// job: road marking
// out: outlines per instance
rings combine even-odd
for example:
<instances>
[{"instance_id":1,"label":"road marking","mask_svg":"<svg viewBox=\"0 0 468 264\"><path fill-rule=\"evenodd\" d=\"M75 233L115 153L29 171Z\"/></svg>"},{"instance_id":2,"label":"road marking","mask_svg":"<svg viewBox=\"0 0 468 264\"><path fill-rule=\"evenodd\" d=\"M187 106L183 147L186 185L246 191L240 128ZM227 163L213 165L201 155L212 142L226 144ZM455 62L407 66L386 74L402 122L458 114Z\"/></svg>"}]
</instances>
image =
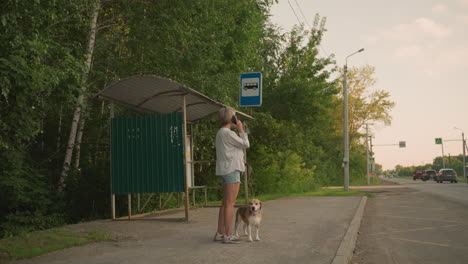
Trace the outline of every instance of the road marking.
<instances>
[{"instance_id":1,"label":"road marking","mask_svg":"<svg viewBox=\"0 0 468 264\"><path fill-rule=\"evenodd\" d=\"M422 206L422 207L406 206L402 206L390 205L380 204L387 207L391 207L406 208L414 208L421 209L438 210L448 210L445 208L430 208Z\"/></svg>"},{"instance_id":2,"label":"road marking","mask_svg":"<svg viewBox=\"0 0 468 264\"><path fill-rule=\"evenodd\" d=\"M446 226L442 226L440 227L447 228L452 227L456 227L459 225L448 225Z\"/></svg>"},{"instance_id":3,"label":"road marking","mask_svg":"<svg viewBox=\"0 0 468 264\"><path fill-rule=\"evenodd\" d=\"M371 236L376 235L387 235L391 233L400 233L416 231L428 230L432 230L436 228L430 227L426 227L428 228L421 228L405 230L399 231L383 232L376 233L370 234L362 234L365 235Z\"/></svg>"},{"instance_id":4,"label":"road marking","mask_svg":"<svg viewBox=\"0 0 468 264\"><path fill-rule=\"evenodd\" d=\"M443 226L435 227L430 227L411 229L398 231L382 232L375 233L369 234L361 234L365 236L383 235L387 235L393 233L401 233L418 231L431 230L433 230L439 228L443 228L456 227L459 225L447 225Z\"/></svg>"},{"instance_id":5,"label":"road marking","mask_svg":"<svg viewBox=\"0 0 468 264\"><path fill-rule=\"evenodd\" d=\"M425 244L432 245L447 247L449 247L449 245L443 244L441 244L429 242L414 240L405 239L403 238L391 237L389 238L400 240L409 242Z\"/></svg>"},{"instance_id":6,"label":"road marking","mask_svg":"<svg viewBox=\"0 0 468 264\"><path fill-rule=\"evenodd\" d=\"M463 225L467 225L467 223L464 223L455 221L451 221L436 219L425 218L409 217L402 216L384 215L376 215L376 217L390 217L397 218L410 219L419 220L434 221L439 222L454 223Z\"/></svg>"}]
</instances>

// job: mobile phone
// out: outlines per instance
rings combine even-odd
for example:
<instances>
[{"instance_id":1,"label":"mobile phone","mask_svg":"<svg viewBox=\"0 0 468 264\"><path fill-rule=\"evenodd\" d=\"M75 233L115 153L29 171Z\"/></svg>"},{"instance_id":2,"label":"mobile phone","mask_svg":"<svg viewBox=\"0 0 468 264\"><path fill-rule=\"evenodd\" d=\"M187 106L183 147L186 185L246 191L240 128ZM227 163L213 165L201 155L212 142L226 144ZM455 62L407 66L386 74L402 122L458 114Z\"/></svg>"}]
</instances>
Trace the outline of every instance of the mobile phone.
<instances>
[{"instance_id":1,"label":"mobile phone","mask_svg":"<svg viewBox=\"0 0 468 264\"><path fill-rule=\"evenodd\" d=\"M237 120L235 115L233 115L231 119L231 122L236 125L237 124Z\"/></svg>"}]
</instances>

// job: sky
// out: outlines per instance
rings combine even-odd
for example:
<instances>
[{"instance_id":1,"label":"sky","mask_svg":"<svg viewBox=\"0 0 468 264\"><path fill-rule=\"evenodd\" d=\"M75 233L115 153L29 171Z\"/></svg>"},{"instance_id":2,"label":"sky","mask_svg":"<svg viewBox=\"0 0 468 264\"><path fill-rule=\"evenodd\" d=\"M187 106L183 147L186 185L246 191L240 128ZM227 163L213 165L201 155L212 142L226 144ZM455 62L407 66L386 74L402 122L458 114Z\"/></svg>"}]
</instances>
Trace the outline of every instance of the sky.
<instances>
[{"instance_id":1,"label":"sky","mask_svg":"<svg viewBox=\"0 0 468 264\"><path fill-rule=\"evenodd\" d=\"M345 57L362 48L363 52L354 55L348 59L348 67L374 66L376 70L374 77L378 82L369 91L386 90L391 94L391 98L396 104L391 113L393 119L391 125L375 124L370 126L374 145L398 144L399 141L406 141L406 149L395 146L374 146L375 162L383 165L383 169L394 169L395 165L410 166L431 163L435 157L443 155L441 145L435 145L435 138L443 138L445 156L462 154L462 132L453 127L462 128L468 138L468 0L357 0L351 1L339 0L280 0L271 9L271 21L285 31L290 30L295 24L304 23L305 18L310 26L316 13L327 18L326 29L320 51L322 56L333 54L338 65L342 67L345 62ZM297 19L292 10L296 11Z\"/></svg>"}]
</instances>

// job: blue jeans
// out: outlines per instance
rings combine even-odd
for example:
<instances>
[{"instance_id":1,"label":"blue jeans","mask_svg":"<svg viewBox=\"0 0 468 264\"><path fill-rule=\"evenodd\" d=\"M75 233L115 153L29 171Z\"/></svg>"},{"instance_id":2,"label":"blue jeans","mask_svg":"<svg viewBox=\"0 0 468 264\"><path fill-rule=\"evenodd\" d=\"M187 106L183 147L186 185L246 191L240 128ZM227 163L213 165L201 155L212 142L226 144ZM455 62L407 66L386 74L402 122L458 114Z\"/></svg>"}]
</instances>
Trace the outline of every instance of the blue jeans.
<instances>
[{"instance_id":1,"label":"blue jeans","mask_svg":"<svg viewBox=\"0 0 468 264\"><path fill-rule=\"evenodd\" d=\"M220 177L222 181L223 184L229 184L236 183L240 183L240 171L236 170L228 174L224 175L220 175Z\"/></svg>"}]
</instances>

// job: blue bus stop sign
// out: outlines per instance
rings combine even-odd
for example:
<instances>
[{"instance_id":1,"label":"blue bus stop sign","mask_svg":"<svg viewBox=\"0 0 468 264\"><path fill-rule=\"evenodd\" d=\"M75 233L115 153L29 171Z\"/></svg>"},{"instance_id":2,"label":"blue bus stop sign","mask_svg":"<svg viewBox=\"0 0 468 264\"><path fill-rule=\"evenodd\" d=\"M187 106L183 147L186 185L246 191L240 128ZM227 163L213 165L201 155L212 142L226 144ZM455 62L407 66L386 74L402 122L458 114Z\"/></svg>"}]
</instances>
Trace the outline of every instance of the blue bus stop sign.
<instances>
[{"instance_id":1,"label":"blue bus stop sign","mask_svg":"<svg viewBox=\"0 0 468 264\"><path fill-rule=\"evenodd\" d=\"M255 73L245 73L241 74L240 79L240 103L239 101L240 106L261 106L262 102L262 75L259 71Z\"/></svg>"}]
</instances>

